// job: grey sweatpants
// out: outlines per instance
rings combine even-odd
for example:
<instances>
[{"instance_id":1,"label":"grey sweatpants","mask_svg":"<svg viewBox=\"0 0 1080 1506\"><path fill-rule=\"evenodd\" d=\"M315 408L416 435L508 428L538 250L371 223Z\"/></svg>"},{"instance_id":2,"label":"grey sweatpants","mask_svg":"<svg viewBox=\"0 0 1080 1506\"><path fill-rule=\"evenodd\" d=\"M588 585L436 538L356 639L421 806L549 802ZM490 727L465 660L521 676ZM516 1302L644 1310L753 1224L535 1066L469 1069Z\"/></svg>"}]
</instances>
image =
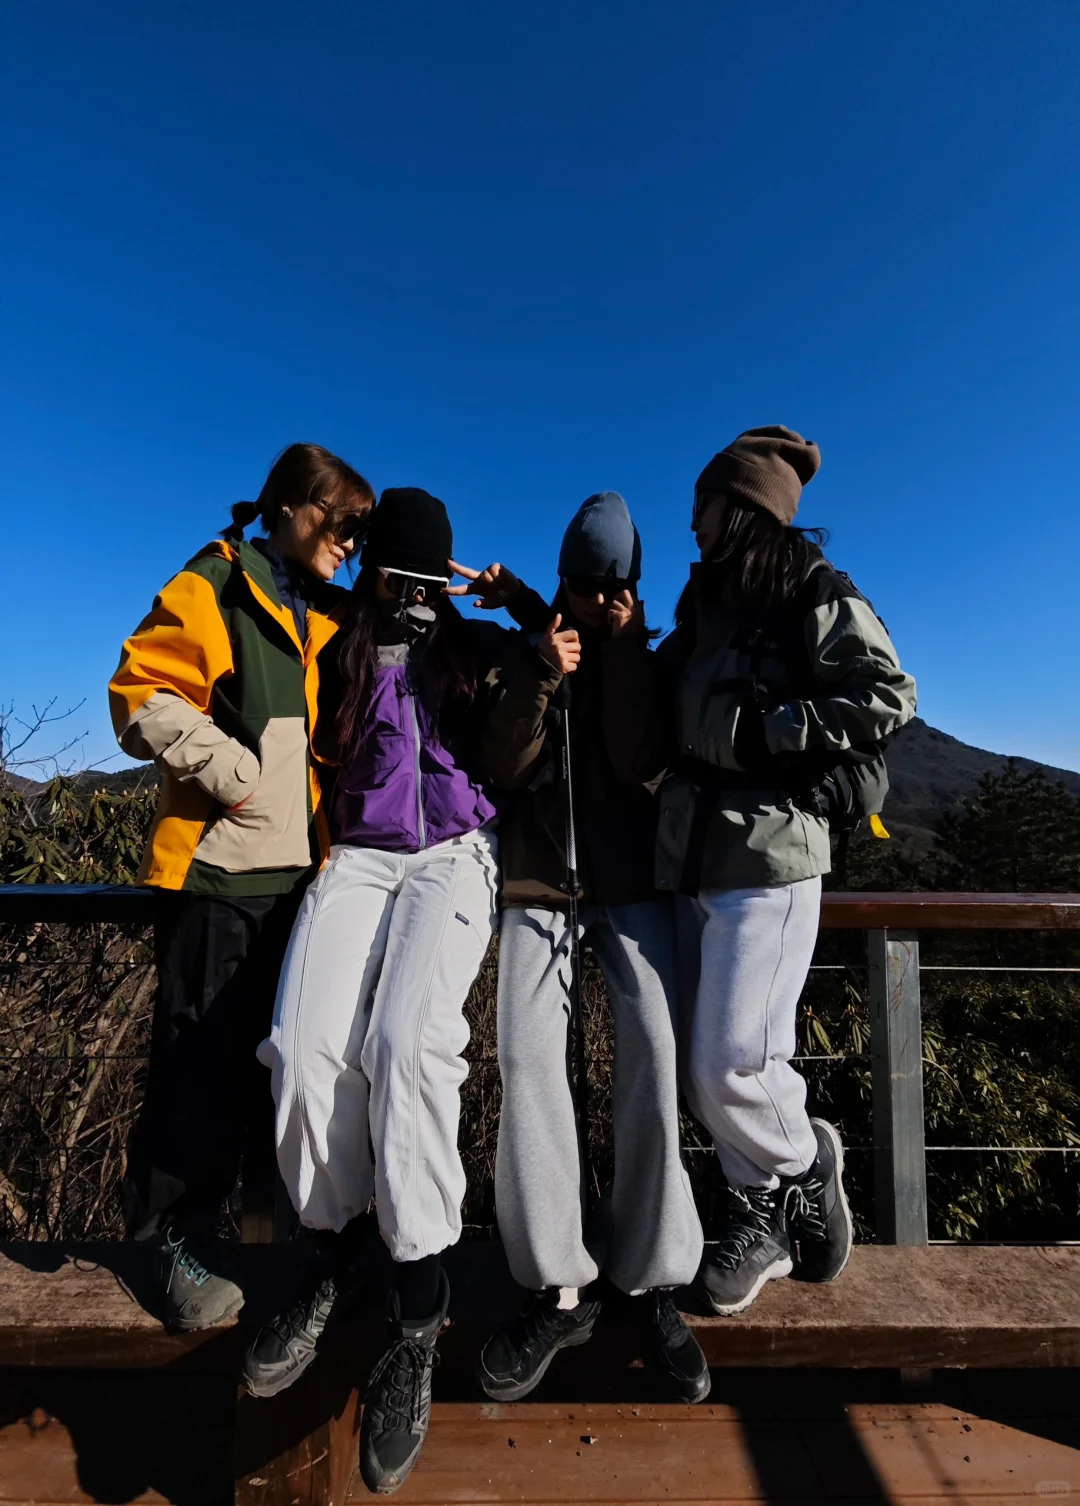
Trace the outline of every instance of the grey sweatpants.
<instances>
[{"instance_id":1,"label":"grey sweatpants","mask_svg":"<svg viewBox=\"0 0 1080 1506\"><path fill-rule=\"evenodd\" d=\"M806 1082L789 1061L796 1048L796 1012L816 944L822 880L813 878L786 885L710 892L679 901L680 1019L684 1087L691 1109L710 1132L724 1174L731 1187L777 1187L780 1177L797 1177L812 1165L818 1145L806 1109Z\"/></svg>"},{"instance_id":2,"label":"grey sweatpants","mask_svg":"<svg viewBox=\"0 0 1080 1506\"><path fill-rule=\"evenodd\" d=\"M524 1288L581 1287L598 1277L598 1264L585 1243L582 1175L573 1099L568 1072L570 952L568 915L560 911L531 907L505 909L501 921L498 993L498 1049L503 1088L495 1183L498 1222L512 1274ZM675 993L674 932L670 904L659 900L630 905L583 908L579 927L595 953L608 985L614 1022L613 1124L615 1169L605 1272L617 1287L632 1294L654 1287L682 1285L694 1278L702 1252L702 1230L678 1146L677 1055L672 1018Z\"/></svg>"}]
</instances>

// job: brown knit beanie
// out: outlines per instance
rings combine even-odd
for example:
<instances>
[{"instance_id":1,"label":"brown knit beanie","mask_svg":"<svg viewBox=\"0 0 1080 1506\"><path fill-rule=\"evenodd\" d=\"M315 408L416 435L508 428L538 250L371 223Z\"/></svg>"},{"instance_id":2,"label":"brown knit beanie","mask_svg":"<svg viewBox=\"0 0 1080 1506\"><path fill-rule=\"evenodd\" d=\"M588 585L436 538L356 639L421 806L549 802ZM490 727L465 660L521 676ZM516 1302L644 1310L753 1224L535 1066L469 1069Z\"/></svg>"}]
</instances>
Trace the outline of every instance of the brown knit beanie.
<instances>
[{"instance_id":1,"label":"brown knit beanie","mask_svg":"<svg viewBox=\"0 0 1080 1506\"><path fill-rule=\"evenodd\" d=\"M786 525L795 518L803 485L813 478L820 466L820 452L816 444L783 425L774 425L747 430L710 461L697 479L695 490L697 495L720 494L762 507Z\"/></svg>"}]
</instances>

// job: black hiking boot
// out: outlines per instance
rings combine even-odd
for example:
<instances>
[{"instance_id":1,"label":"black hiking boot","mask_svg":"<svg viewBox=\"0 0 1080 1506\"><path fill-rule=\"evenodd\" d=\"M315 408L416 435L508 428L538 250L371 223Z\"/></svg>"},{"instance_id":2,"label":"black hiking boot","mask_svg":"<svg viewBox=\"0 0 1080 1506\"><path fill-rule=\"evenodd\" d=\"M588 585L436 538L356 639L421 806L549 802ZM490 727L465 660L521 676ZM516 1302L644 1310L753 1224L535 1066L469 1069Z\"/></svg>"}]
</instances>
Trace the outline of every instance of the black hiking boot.
<instances>
[{"instance_id":1,"label":"black hiking boot","mask_svg":"<svg viewBox=\"0 0 1080 1506\"><path fill-rule=\"evenodd\" d=\"M302 1231L301 1237L313 1246L314 1265L302 1294L261 1328L245 1355L242 1376L246 1389L255 1397L272 1397L295 1382L315 1360L327 1325L344 1317L357 1298L360 1283L358 1237L350 1225L346 1232Z\"/></svg>"},{"instance_id":2,"label":"black hiking boot","mask_svg":"<svg viewBox=\"0 0 1080 1506\"><path fill-rule=\"evenodd\" d=\"M492 1336L483 1348L478 1371L479 1384L491 1399L511 1401L523 1398L539 1384L559 1350L585 1344L591 1336L600 1308L599 1301L580 1301L574 1309L558 1308L558 1289L551 1288L534 1296L507 1329Z\"/></svg>"},{"instance_id":3,"label":"black hiking boot","mask_svg":"<svg viewBox=\"0 0 1080 1506\"><path fill-rule=\"evenodd\" d=\"M841 1274L850 1256L853 1240L852 1219L842 1180L844 1161L842 1144L837 1130L825 1120L811 1119L818 1145L817 1155L811 1168L799 1178L784 1179L780 1192L790 1237L795 1247L794 1273L798 1279L818 1283L830 1283Z\"/></svg>"},{"instance_id":4,"label":"black hiking boot","mask_svg":"<svg viewBox=\"0 0 1080 1506\"><path fill-rule=\"evenodd\" d=\"M360 1472L364 1483L371 1492L390 1495L408 1478L421 1450L430 1421L432 1372L436 1361L435 1343L446 1318L449 1300L449 1284L444 1271L440 1273L440 1301L437 1311L420 1323L401 1319L398 1292L391 1292L389 1320L390 1345L372 1370L364 1405L360 1437Z\"/></svg>"},{"instance_id":5,"label":"black hiking boot","mask_svg":"<svg viewBox=\"0 0 1080 1506\"><path fill-rule=\"evenodd\" d=\"M261 1329L245 1355L242 1374L245 1387L250 1394L257 1397L273 1396L286 1388L299 1378L315 1359L321 1337L342 1292L334 1275L326 1275L304 1295L277 1315Z\"/></svg>"},{"instance_id":6,"label":"black hiking boot","mask_svg":"<svg viewBox=\"0 0 1080 1506\"><path fill-rule=\"evenodd\" d=\"M714 1253L704 1261L700 1274L702 1287L713 1311L721 1315L732 1315L748 1309L767 1281L787 1276L792 1272L791 1249L778 1192L758 1188L732 1189L729 1228Z\"/></svg>"},{"instance_id":7,"label":"black hiking boot","mask_svg":"<svg viewBox=\"0 0 1080 1506\"><path fill-rule=\"evenodd\" d=\"M706 1400L711 1387L711 1377L705 1357L697 1340L686 1324L674 1301L670 1291L663 1289L652 1289L641 1299L648 1304L649 1319L653 1332L654 1352L657 1364L667 1379L667 1388L683 1402L697 1403Z\"/></svg>"},{"instance_id":8,"label":"black hiking boot","mask_svg":"<svg viewBox=\"0 0 1080 1506\"><path fill-rule=\"evenodd\" d=\"M209 1234L197 1236L173 1222L161 1229L152 1242L154 1274L162 1295L164 1324L170 1331L189 1332L220 1324L234 1316L244 1304L244 1294L240 1287L226 1275L227 1251L223 1241Z\"/></svg>"}]
</instances>

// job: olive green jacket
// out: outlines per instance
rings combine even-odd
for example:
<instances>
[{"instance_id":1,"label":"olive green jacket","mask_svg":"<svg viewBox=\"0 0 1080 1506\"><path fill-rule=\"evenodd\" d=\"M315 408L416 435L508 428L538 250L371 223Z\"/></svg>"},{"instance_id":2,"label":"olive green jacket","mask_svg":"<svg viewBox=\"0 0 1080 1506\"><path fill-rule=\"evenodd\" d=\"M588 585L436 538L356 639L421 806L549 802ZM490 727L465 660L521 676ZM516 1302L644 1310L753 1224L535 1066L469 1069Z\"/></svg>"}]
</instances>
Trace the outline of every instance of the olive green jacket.
<instances>
[{"instance_id":1,"label":"olive green jacket","mask_svg":"<svg viewBox=\"0 0 1080 1506\"><path fill-rule=\"evenodd\" d=\"M648 715L661 720L671 733L665 755L669 770L660 793L656 878L660 890L679 891L702 788L711 785L712 811L705 824L698 891L783 885L828 873L832 863L828 822L803 806L783 772L804 767L827 768L848 750L886 738L915 716L916 694L913 678L903 670L884 625L846 577L824 563L812 570L800 595L793 634L776 624L749 623L725 602L701 591L703 566L692 567L693 616L659 645Z\"/></svg>"}]
</instances>

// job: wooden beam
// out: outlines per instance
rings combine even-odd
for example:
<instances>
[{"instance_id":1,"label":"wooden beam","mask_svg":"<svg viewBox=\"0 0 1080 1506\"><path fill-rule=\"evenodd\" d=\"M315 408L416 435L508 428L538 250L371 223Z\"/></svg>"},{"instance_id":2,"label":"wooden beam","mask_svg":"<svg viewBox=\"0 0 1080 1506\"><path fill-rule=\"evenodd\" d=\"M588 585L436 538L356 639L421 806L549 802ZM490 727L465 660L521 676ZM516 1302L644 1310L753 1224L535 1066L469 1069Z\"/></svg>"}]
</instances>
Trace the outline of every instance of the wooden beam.
<instances>
[{"instance_id":1,"label":"wooden beam","mask_svg":"<svg viewBox=\"0 0 1080 1506\"><path fill-rule=\"evenodd\" d=\"M828 893L822 899L821 927L827 930L874 929L1034 929L1039 930L1080 929L1080 895L1059 894L879 893ZM75 924L105 921L145 924L151 921L152 890L130 886L80 885L0 885L0 920Z\"/></svg>"},{"instance_id":2,"label":"wooden beam","mask_svg":"<svg viewBox=\"0 0 1080 1506\"><path fill-rule=\"evenodd\" d=\"M826 1287L786 1280L770 1283L749 1312L726 1320L706 1315L687 1294L688 1318L714 1366L912 1367L1080 1365L1080 1247L907 1247L858 1246L842 1279ZM132 1246L88 1247L62 1255L51 1246L0 1246L0 1365L96 1369L170 1367L175 1372L236 1375L251 1329L233 1325L192 1335L169 1335L138 1305L114 1269L134 1270L110 1252L132 1252ZM522 1294L509 1277L500 1245L479 1241L455 1248L448 1261L452 1289L451 1324L440 1342L443 1369L470 1372L485 1337L518 1309ZM370 1302L355 1324L344 1325L320 1367L360 1382L384 1341L381 1279L372 1274ZM593 1342L574 1353L573 1366L618 1371L642 1360L642 1336L633 1314L611 1299ZM266 1281L282 1248L253 1246L237 1250L253 1284L265 1287L257 1306L267 1311ZM56 1256L53 1270L31 1269L23 1253L52 1250Z\"/></svg>"},{"instance_id":3,"label":"wooden beam","mask_svg":"<svg viewBox=\"0 0 1080 1506\"><path fill-rule=\"evenodd\" d=\"M822 930L896 929L903 930L1063 930L1080 929L1080 895L929 893L829 893L822 896L821 925Z\"/></svg>"}]
</instances>

